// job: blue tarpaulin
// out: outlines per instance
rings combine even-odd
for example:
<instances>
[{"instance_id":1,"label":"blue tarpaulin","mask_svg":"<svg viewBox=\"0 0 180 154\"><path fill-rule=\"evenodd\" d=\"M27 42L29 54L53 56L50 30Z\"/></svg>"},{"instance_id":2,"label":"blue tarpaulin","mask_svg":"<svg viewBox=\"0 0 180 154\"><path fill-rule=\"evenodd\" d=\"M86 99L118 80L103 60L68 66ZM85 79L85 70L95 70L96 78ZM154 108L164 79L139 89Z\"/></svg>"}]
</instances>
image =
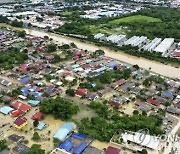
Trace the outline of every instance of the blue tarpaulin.
<instances>
[{"instance_id":1,"label":"blue tarpaulin","mask_svg":"<svg viewBox=\"0 0 180 154\"><path fill-rule=\"evenodd\" d=\"M76 138L80 140L84 140L86 137L86 135L78 133L73 133L72 136L74 138Z\"/></svg>"},{"instance_id":2,"label":"blue tarpaulin","mask_svg":"<svg viewBox=\"0 0 180 154\"><path fill-rule=\"evenodd\" d=\"M84 150L87 146L88 145L84 142L80 144L73 152L73 154L82 154L80 153L84 151Z\"/></svg>"},{"instance_id":3,"label":"blue tarpaulin","mask_svg":"<svg viewBox=\"0 0 180 154\"><path fill-rule=\"evenodd\" d=\"M67 151L70 151L75 145L71 140L71 138L68 138L67 140L62 143L59 147L61 149L63 149Z\"/></svg>"}]
</instances>

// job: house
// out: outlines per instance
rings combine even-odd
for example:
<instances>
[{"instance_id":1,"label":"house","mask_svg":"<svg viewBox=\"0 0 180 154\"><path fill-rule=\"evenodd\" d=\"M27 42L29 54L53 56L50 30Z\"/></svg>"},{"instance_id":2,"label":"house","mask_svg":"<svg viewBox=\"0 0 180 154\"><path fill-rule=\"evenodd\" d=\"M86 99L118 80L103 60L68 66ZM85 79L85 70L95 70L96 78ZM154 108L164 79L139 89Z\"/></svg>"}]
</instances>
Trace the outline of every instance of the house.
<instances>
[{"instance_id":1,"label":"house","mask_svg":"<svg viewBox=\"0 0 180 154\"><path fill-rule=\"evenodd\" d=\"M139 101L137 101L133 103L137 106L141 106L143 103Z\"/></svg>"},{"instance_id":2,"label":"house","mask_svg":"<svg viewBox=\"0 0 180 154\"><path fill-rule=\"evenodd\" d=\"M110 146L106 149L105 154L123 154L123 151L117 148Z\"/></svg>"},{"instance_id":3,"label":"house","mask_svg":"<svg viewBox=\"0 0 180 154\"><path fill-rule=\"evenodd\" d=\"M28 83L31 79L32 78L26 77L22 78L18 81L23 85L24 85Z\"/></svg>"},{"instance_id":4,"label":"house","mask_svg":"<svg viewBox=\"0 0 180 154\"><path fill-rule=\"evenodd\" d=\"M10 154L12 153L8 150L4 150L0 152L0 154Z\"/></svg>"},{"instance_id":5,"label":"house","mask_svg":"<svg viewBox=\"0 0 180 154\"><path fill-rule=\"evenodd\" d=\"M19 143L14 147L13 146L13 151L19 154L25 154L29 152L30 150L31 149L23 144Z\"/></svg>"},{"instance_id":6,"label":"house","mask_svg":"<svg viewBox=\"0 0 180 154\"><path fill-rule=\"evenodd\" d=\"M86 96L87 99L93 101L95 100L99 97L98 94L94 93L87 93Z\"/></svg>"},{"instance_id":7,"label":"house","mask_svg":"<svg viewBox=\"0 0 180 154\"><path fill-rule=\"evenodd\" d=\"M164 97L170 100L173 100L174 96L172 93L173 92L167 91L163 91L161 95L163 96L161 97Z\"/></svg>"},{"instance_id":8,"label":"house","mask_svg":"<svg viewBox=\"0 0 180 154\"><path fill-rule=\"evenodd\" d=\"M13 134L9 136L8 139L14 142L18 143L22 142L25 138L24 136L19 136L15 134Z\"/></svg>"},{"instance_id":9,"label":"house","mask_svg":"<svg viewBox=\"0 0 180 154\"><path fill-rule=\"evenodd\" d=\"M136 95L140 93L141 89L140 87L133 87L132 89L131 87L130 93L135 94L136 94Z\"/></svg>"},{"instance_id":10,"label":"house","mask_svg":"<svg viewBox=\"0 0 180 154\"><path fill-rule=\"evenodd\" d=\"M89 146L81 153L84 154L104 154L104 151L91 146Z\"/></svg>"},{"instance_id":11,"label":"house","mask_svg":"<svg viewBox=\"0 0 180 154\"><path fill-rule=\"evenodd\" d=\"M18 117L22 115L23 113L23 112L19 110L15 110L13 111L9 114L13 117Z\"/></svg>"},{"instance_id":12,"label":"house","mask_svg":"<svg viewBox=\"0 0 180 154\"><path fill-rule=\"evenodd\" d=\"M180 115L180 109L178 108L176 108L172 106L168 106L167 108L167 112L178 115Z\"/></svg>"},{"instance_id":13,"label":"house","mask_svg":"<svg viewBox=\"0 0 180 154\"><path fill-rule=\"evenodd\" d=\"M75 127L73 123L66 123L54 134L53 138L56 138L62 141L66 138L66 137L74 128Z\"/></svg>"},{"instance_id":14,"label":"house","mask_svg":"<svg viewBox=\"0 0 180 154\"><path fill-rule=\"evenodd\" d=\"M161 104L160 102L152 98L148 98L150 99L147 99L147 102L153 105L158 106Z\"/></svg>"},{"instance_id":15,"label":"house","mask_svg":"<svg viewBox=\"0 0 180 154\"><path fill-rule=\"evenodd\" d=\"M111 99L113 100L109 100L108 104L109 104L118 108L118 109L122 107L122 103L117 99Z\"/></svg>"},{"instance_id":16,"label":"house","mask_svg":"<svg viewBox=\"0 0 180 154\"><path fill-rule=\"evenodd\" d=\"M39 105L40 101L36 100L29 100L28 103L29 104L32 106L36 106Z\"/></svg>"},{"instance_id":17,"label":"house","mask_svg":"<svg viewBox=\"0 0 180 154\"><path fill-rule=\"evenodd\" d=\"M119 80L115 82L112 84L111 85L112 88L115 89L120 86L126 83L126 80L124 79L120 79L122 80Z\"/></svg>"},{"instance_id":18,"label":"house","mask_svg":"<svg viewBox=\"0 0 180 154\"><path fill-rule=\"evenodd\" d=\"M16 101L11 104L14 108L19 110L25 113L29 111L31 108L31 106L23 103L19 101Z\"/></svg>"},{"instance_id":19,"label":"house","mask_svg":"<svg viewBox=\"0 0 180 154\"><path fill-rule=\"evenodd\" d=\"M24 128L27 124L27 119L24 117L20 117L18 118L14 121L14 125L13 126L18 129L20 129Z\"/></svg>"},{"instance_id":20,"label":"house","mask_svg":"<svg viewBox=\"0 0 180 154\"><path fill-rule=\"evenodd\" d=\"M88 91L87 89L79 88L78 88L75 93L76 96L81 97L86 95Z\"/></svg>"},{"instance_id":21,"label":"house","mask_svg":"<svg viewBox=\"0 0 180 154\"><path fill-rule=\"evenodd\" d=\"M42 112L38 112L34 114L31 118L31 119L40 121L40 119L41 121L44 114Z\"/></svg>"},{"instance_id":22,"label":"house","mask_svg":"<svg viewBox=\"0 0 180 154\"><path fill-rule=\"evenodd\" d=\"M42 130L47 126L46 123L42 122L40 122L37 127L38 130Z\"/></svg>"},{"instance_id":23,"label":"house","mask_svg":"<svg viewBox=\"0 0 180 154\"><path fill-rule=\"evenodd\" d=\"M5 106L0 108L0 112L6 115L13 111L14 109L8 106Z\"/></svg>"}]
</instances>

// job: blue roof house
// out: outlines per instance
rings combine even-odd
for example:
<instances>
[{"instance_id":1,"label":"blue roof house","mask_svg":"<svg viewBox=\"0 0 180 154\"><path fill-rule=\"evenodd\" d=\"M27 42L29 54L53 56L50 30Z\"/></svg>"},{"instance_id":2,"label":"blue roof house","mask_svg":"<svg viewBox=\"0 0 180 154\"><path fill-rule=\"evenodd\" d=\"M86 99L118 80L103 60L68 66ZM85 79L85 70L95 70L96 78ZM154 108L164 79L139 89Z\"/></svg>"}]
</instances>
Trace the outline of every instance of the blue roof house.
<instances>
[{"instance_id":1,"label":"blue roof house","mask_svg":"<svg viewBox=\"0 0 180 154\"><path fill-rule=\"evenodd\" d=\"M26 77L22 78L18 81L23 85L24 85L28 83L31 79L32 78Z\"/></svg>"},{"instance_id":2,"label":"blue roof house","mask_svg":"<svg viewBox=\"0 0 180 154\"><path fill-rule=\"evenodd\" d=\"M170 99L171 100L173 100L174 96L172 93L173 92L167 91L163 91L162 93L162 97L163 96Z\"/></svg>"},{"instance_id":3,"label":"blue roof house","mask_svg":"<svg viewBox=\"0 0 180 154\"><path fill-rule=\"evenodd\" d=\"M40 101L36 100L29 100L28 103L29 104L32 106L36 106L39 105Z\"/></svg>"},{"instance_id":4,"label":"blue roof house","mask_svg":"<svg viewBox=\"0 0 180 154\"><path fill-rule=\"evenodd\" d=\"M46 128L46 123L42 122L41 121L37 127L38 130L42 130L45 126Z\"/></svg>"},{"instance_id":5,"label":"blue roof house","mask_svg":"<svg viewBox=\"0 0 180 154\"><path fill-rule=\"evenodd\" d=\"M56 133L53 137L54 138L56 138L62 141L66 138L66 137L74 128L74 124L72 123L65 123Z\"/></svg>"},{"instance_id":6,"label":"blue roof house","mask_svg":"<svg viewBox=\"0 0 180 154\"><path fill-rule=\"evenodd\" d=\"M115 61L112 61L108 64L109 68L115 69L113 68L119 64Z\"/></svg>"},{"instance_id":7,"label":"blue roof house","mask_svg":"<svg viewBox=\"0 0 180 154\"><path fill-rule=\"evenodd\" d=\"M8 106L3 106L5 107L0 108L0 112L6 115L10 113L10 112L14 110L14 109Z\"/></svg>"}]
</instances>

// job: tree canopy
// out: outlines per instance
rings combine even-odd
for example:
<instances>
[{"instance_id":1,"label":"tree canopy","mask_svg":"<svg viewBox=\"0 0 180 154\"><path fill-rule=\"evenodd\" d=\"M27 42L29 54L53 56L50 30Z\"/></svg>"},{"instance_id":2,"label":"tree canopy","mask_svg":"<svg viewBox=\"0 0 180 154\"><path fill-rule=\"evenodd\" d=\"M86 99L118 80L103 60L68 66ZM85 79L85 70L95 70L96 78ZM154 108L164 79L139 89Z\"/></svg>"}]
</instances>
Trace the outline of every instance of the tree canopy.
<instances>
[{"instance_id":1,"label":"tree canopy","mask_svg":"<svg viewBox=\"0 0 180 154\"><path fill-rule=\"evenodd\" d=\"M78 106L69 101L64 99L60 97L58 97L54 99L49 99L42 102L40 106L40 111L42 111L44 113L48 114L52 114L55 118L59 118L63 120L67 120L71 119L71 118L75 113L76 115L79 110Z\"/></svg>"}]
</instances>

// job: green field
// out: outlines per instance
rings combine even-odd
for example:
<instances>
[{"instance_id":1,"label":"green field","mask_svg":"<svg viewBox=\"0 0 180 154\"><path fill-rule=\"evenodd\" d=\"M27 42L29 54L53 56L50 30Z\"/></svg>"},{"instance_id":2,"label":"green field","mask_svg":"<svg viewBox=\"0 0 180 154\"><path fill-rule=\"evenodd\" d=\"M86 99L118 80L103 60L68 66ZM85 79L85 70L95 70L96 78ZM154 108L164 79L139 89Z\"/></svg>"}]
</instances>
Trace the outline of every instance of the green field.
<instances>
[{"instance_id":1,"label":"green field","mask_svg":"<svg viewBox=\"0 0 180 154\"><path fill-rule=\"evenodd\" d=\"M111 24L116 24L125 23L140 22L148 22L146 23L155 22L162 22L161 19L151 17L147 16L137 15L133 15L135 16L126 17L118 19L113 20L108 23Z\"/></svg>"}]
</instances>

